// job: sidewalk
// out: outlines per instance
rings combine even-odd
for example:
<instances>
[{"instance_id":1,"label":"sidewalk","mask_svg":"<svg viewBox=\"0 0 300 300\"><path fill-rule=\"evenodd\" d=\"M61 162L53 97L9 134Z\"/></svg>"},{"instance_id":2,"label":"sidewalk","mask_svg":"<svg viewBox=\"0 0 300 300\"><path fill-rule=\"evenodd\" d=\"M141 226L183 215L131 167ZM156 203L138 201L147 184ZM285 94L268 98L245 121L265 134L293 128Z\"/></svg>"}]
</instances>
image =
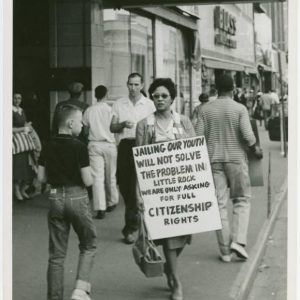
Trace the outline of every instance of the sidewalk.
<instances>
[{"instance_id":1,"label":"sidewalk","mask_svg":"<svg viewBox=\"0 0 300 300\"><path fill-rule=\"evenodd\" d=\"M122 241L121 229L123 225L124 213L124 206L121 202L116 210L108 214L104 220L95 220L98 233L98 251L92 276L92 300L146 300L155 299L159 300L168 299L170 294L164 277L148 279L140 272L133 259L131 251L132 246L125 245ZM47 209L49 204L43 195L20 205L14 204L13 211L13 300L37 300L46 299L46 275L48 251ZM180 275L183 284L185 300L224 300L231 299L232 287L245 264L236 260L229 264L225 264L218 260L219 253L214 231L194 235L192 244L186 247L179 261ZM262 146L264 150L264 171L265 187L252 188L252 204L251 219L249 229L249 239L247 247L250 257L255 256L253 249L267 215L267 187L268 153L271 152L271 183L272 201L280 192L287 176L287 159L280 156L280 142L270 142L266 131L259 127ZM75 235L72 231L69 240L68 254L65 264L65 299L69 299L74 283L78 253L78 243Z\"/></svg>"},{"instance_id":2,"label":"sidewalk","mask_svg":"<svg viewBox=\"0 0 300 300\"><path fill-rule=\"evenodd\" d=\"M255 300L259 299L270 300L287 300L287 225L287 200L283 204L282 209L276 221L273 233L269 236L264 257L261 262L251 291L247 300Z\"/></svg>"}]
</instances>

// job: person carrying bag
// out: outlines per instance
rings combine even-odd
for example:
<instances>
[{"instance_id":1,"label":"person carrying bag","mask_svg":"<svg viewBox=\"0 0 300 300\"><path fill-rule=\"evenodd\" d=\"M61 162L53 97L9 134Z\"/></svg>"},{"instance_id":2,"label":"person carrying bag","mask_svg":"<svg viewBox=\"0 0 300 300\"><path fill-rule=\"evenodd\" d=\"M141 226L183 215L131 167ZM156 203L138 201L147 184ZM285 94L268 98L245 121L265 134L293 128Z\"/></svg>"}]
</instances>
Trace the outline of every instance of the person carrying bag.
<instances>
[{"instance_id":1,"label":"person carrying bag","mask_svg":"<svg viewBox=\"0 0 300 300\"><path fill-rule=\"evenodd\" d=\"M137 239L134 244L132 249L134 260L146 277L155 277L162 276L164 272L164 267L165 261L160 254L158 250L152 240L150 240L144 219L143 212L138 215L140 215L139 230Z\"/></svg>"}]
</instances>

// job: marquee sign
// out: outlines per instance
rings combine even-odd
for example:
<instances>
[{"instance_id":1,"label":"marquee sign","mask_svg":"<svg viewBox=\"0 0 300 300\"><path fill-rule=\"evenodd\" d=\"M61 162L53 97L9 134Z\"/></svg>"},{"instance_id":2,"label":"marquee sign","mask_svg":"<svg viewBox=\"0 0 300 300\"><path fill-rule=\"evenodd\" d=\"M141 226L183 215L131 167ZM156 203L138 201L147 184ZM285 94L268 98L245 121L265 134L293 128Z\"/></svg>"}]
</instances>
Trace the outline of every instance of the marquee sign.
<instances>
[{"instance_id":1,"label":"marquee sign","mask_svg":"<svg viewBox=\"0 0 300 300\"><path fill-rule=\"evenodd\" d=\"M214 12L214 26L217 32L216 31L215 38L215 43L221 45L223 45L229 48L237 48L237 42L230 37L236 35L236 18L219 6L216 6Z\"/></svg>"}]
</instances>

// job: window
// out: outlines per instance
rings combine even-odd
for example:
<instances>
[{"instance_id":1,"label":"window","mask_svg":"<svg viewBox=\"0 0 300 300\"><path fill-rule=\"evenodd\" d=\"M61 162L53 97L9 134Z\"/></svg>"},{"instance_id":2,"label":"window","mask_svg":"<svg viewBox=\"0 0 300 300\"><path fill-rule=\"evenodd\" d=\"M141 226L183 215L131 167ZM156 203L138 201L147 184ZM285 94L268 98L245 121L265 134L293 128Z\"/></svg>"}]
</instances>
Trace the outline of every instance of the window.
<instances>
[{"instance_id":1,"label":"window","mask_svg":"<svg viewBox=\"0 0 300 300\"><path fill-rule=\"evenodd\" d=\"M106 79L105 85L107 86L109 91L108 95L111 100L126 96L128 92L126 85L128 75L133 72L138 72L143 75L145 84L145 90L147 89L153 78L153 50L152 27L152 20L132 13L125 10L118 10L118 11L107 9L109 10L104 10L104 39L105 57L104 59Z\"/></svg>"},{"instance_id":2,"label":"window","mask_svg":"<svg viewBox=\"0 0 300 300\"><path fill-rule=\"evenodd\" d=\"M157 77L169 77L175 82L177 89L177 96L173 104L176 111L182 114L189 114L189 105L191 97L190 86L190 72L189 53L188 34L176 28L158 21L157 24Z\"/></svg>"}]
</instances>

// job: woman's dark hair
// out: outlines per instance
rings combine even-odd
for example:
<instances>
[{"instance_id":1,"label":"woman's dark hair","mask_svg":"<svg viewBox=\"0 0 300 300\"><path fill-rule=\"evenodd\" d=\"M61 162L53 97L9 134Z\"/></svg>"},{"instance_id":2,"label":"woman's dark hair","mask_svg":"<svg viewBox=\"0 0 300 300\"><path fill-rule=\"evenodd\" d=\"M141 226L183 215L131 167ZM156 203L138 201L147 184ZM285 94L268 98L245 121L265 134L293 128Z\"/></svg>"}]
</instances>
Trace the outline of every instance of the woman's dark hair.
<instances>
[{"instance_id":1,"label":"woman's dark hair","mask_svg":"<svg viewBox=\"0 0 300 300\"><path fill-rule=\"evenodd\" d=\"M176 88L174 82L169 78L158 78L153 81L148 90L148 92L151 100L152 99L153 100L152 96L153 92L159 87L162 86L164 87L169 91L171 99L174 100L176 96Z\"/></svg>"}]
</instances>

